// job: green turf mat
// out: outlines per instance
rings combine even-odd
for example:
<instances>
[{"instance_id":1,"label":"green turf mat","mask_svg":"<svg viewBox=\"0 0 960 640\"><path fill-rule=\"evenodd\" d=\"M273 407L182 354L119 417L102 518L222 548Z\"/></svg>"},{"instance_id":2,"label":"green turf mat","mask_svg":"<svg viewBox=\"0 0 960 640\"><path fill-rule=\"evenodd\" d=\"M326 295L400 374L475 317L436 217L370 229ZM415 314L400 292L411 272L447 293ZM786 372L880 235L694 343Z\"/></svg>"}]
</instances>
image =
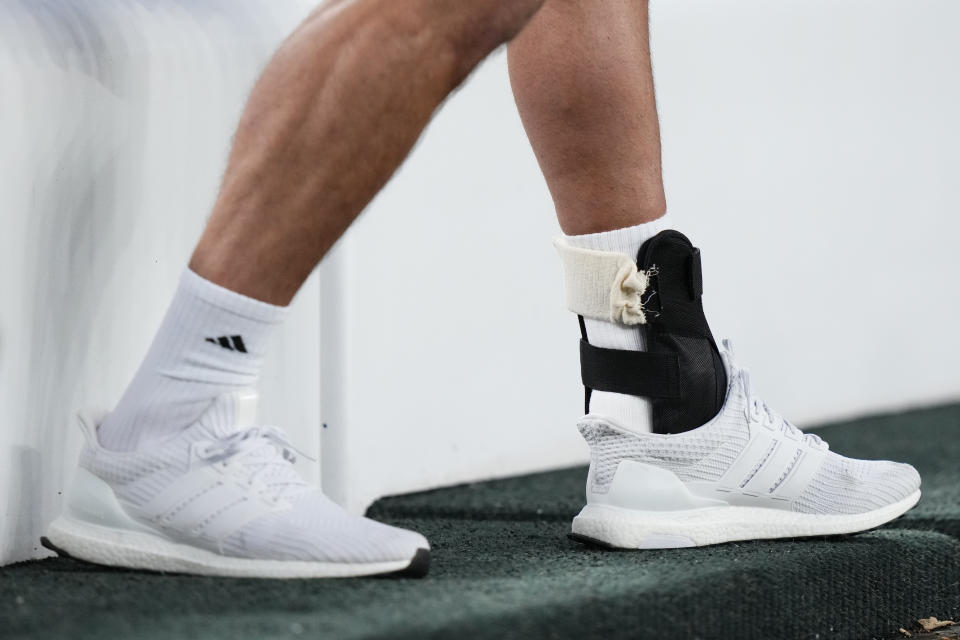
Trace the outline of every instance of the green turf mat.
<instances>
[{"instance_id":1,"label":"green turf mat","mask_svg":"<svg viewBox=\"0 0 960 640\"><path fill-rule=\"evenodd\" d=\"M582 468L464 486L382 500L370 511L378 517L423 531L434 545L433 570L427 580L357 579L334 581L255 581L160 575L104 569L61 558L0 568L0 638L228 638L237 640L275 638L701 638L746 639L895 637L897 629L921 617L960 618L960 540L956 537L960 497L960 405L835 425L819 431L840 453L907 460L917 465L924 477L924 499L913 512L882 529L854 536L796 541L761 541L682 550L611 552L584 547L565 539L570 517L582 506Z\"/></svg>"},{"instance_id":2,"label":"green turf mat","mask_svg":"<svg viewBox=\"0 0 960 640\"><path fill-rule=\"evenodd\" d=\"M0 607L4 638L186 638L361 637L574 638L865 638L887 634L921 616L960 616L960 542L933 532L883 530L845 538L799 542L754 542L676 551L611 552L586 548L566 540L564 522L492 522L434 519L405 522L429 535L435 547L435 569L427 580L357 579L338 581L255 581L156 575L106 570L65 559L11 566L0 575Z\"/></svg>"}]
</instances>

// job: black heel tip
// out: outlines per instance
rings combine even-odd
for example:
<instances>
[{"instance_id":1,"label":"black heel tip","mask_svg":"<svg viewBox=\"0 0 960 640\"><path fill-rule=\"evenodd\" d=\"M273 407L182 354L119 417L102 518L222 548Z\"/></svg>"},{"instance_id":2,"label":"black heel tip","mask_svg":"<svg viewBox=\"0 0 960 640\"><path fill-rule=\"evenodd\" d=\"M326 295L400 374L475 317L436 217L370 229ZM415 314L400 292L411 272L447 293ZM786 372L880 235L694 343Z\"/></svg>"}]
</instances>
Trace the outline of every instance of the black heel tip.
<instances>
[{"instance_id":1,"label":"black heel tip","mask_svg":"<svg viewBox=\"0 0 960 640\"><path fill-rule=\"evenodd\" d=\"M59 557L66 558L71 558L70 554L53 544L46 536L41 536L40 541L41 545L47 549L56 553Z\"/></svg>"},{"instance_id":2,"label":"black heel tip","mask_svg":"<svg viewBox=\"0 0 960 640\"><path fill-rule=\"evenodd\" d=\"M430 566L430 549L418 549L410 563L407 567L390 575L397 577L412 578L422 578L428 575Z\"/></svg>"}]
</instances>

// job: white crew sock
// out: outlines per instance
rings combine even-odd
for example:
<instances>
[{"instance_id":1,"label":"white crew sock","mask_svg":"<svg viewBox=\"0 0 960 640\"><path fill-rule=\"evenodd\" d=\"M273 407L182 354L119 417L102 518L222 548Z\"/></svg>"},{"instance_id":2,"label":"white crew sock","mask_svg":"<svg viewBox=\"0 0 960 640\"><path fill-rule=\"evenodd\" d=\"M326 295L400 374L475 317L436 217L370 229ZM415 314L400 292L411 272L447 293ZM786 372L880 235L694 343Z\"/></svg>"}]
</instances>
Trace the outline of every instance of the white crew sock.
<instances>
[{"instance_id":1,"label":"white crew sock","mask_svg":"<svg viewBox=\"0 0 960 640\"><path fill-rule=\"evenodd\" d=\"M214 399L225 393L253 386L258 378L267 343L273 329L285 319L287 309L256 300L226 289L204 279L188 269L183 275L172 302L146 357L116 408L105 420L97 433L104 448L122 451L136 450L153 441L169 437L189 426L201 416Z\"/></svg>"},{"instance_id":2,"label":"white crew sock","mask_svg":"<svg viewBox=\"0 0 960 640\"><path fill-rule=\"evenodd\" d=\"M615 230L583 235L565 236L569 243L579 248L619 252L627 255L636 260L640 247L650 238L670 227L668 219L664 216L651 222ZM652 404L645 398L611 392L593 391L590 400L591 413L610 417L626 428L645 433L652 431ZM588 340L593 346L615 349L645 351L644 335L641 329L584 317Z\"/></svg>"}]
</instances>

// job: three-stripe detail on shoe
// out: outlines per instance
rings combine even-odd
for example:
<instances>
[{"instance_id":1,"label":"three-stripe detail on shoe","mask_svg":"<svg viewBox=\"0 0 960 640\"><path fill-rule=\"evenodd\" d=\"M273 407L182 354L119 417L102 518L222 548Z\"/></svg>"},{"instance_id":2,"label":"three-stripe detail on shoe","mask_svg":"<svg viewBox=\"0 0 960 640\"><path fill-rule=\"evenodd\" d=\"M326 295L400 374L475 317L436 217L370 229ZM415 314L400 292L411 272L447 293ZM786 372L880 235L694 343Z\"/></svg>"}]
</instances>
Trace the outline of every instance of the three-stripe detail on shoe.
<instances>
[{"instance_id":1,"label":"three-stripe detail on shoe","mask_svg":"<svg viewBox=\"0 0 960 640\"><path fill-rule=\"evenodd\" d=\"M215 540L222 540L237 531L248 522L277 509L278 505L269 504L239 482L208 467L199 467L187 473L162 491L141 509L143 515L153 524L169 531L184 535Z\"/></svg>"},{"instance_id":2,"label":"three-stripe detail on shoe","mask_svg":"<svg viewBox=\"0 0 960 640\"><path fill-rule=\"evenodd\" d=\"M725 493L733 492L748 496L772 498L776 500L791 501L803 492L821 464L826 452L811 446L802 439L797 440L784 434L753 424L753 433L750 441L737 459L724 475L721 484Z\"/></svg>"},{"instance_id":3,"label":"three-stripe detail on shoe","mask_svg":"<svg viewBox=\"0 0 960 640\"><path fill-rule=\"evenodd\" d=\"M794 454L794 457L778 479L769 489L769 493L775 492L783 483L791 473L804 454L802 448L797 448Z\"/></svg>"},{"instance_id":4,"label":"three-stripe detail on shoe","mask_svg":"<svg viewBox=\"0 0 960 640\"><path fill-rule=\"evenodd\" d=\"M214 344L231 351L237 351L243 353L247 353L247 350L241 335L233 335L235 336L208 337L204 341Z\"/></svg>"}]
</instances>

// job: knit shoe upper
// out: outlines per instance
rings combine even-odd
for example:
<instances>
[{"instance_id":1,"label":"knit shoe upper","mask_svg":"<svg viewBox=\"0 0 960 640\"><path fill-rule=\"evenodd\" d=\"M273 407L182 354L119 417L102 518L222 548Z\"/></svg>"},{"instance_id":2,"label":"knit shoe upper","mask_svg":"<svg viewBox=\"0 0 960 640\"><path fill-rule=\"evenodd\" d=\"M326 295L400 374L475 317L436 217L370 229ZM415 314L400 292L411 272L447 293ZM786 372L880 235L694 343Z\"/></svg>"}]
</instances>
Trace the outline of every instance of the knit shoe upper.
<instances>
[{"instance_id":1,"label":"knit shoe upper","mask_svg":"<svg viewBox=\"0 0 960 640\"><path fill-rule=\"evenodd\" d=\"M604 416L586 415L577 426L592 450L588 493L598 497L607 493L622 461L635 461L669 471L682 481L696 495L734 505L767 507L807 514L854 514L872 511L905 499L919 490L921 477L911 465L885 461L869 461L846 458L828 450L828 445L814 434L804 434L770 408L752 392L749 373L735 364L729 343L725 342L722 354L728 375L728 388L725 402L719 414L701 427L682 433L669 435L632 433Z\"/></svg>"},{"instance_id":2,"label":"knit shoe upper","mask_svg":"<svg viewBox=\"0 0 960 640\"><path fill-rule=\"evenodd\" d=\"M293 464L296 458L293 447L278 428L243 424L241 396L232 393L218 398L195 424L145 451L117 452L104 449L95 439L99 416L81 416L87 440L80 459L80 467L108 485L124 511L138 523L173 542L191 545L225 556L261 560L343 563L373 563L407 559L430 547L424 536L348 513L299 476Z\"/></svg>"}]
</instances>

